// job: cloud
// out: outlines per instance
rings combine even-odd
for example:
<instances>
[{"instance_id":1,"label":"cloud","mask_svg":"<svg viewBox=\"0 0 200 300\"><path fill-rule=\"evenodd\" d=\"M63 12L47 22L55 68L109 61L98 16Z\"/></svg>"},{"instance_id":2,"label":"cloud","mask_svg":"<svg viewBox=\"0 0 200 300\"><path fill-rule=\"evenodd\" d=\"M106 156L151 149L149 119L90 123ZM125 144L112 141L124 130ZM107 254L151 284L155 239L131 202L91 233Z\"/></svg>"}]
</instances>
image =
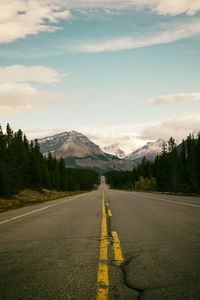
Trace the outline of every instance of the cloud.
<instances>
[{"instance_id":1,"label":"cloud","mask_svg":"<svg viewBox=\"0 0 200 300\"><path fill-rule=\"evenodd\" d=\"M15 65L11 65L13 66L0 67L0 82L34 82L47 84L60 82L60 77L61 75L55 70L51 68L46 67L39 65L33 66ZM67 74L63 75L66 76Z\"/></svg>"},{"instance_id":2,"label":"cloud","mask_svg":"<svg viewBox=\"0 0 200 300\"><path fill-rule=\"evenodd\" d=\"M176 27L164 32L155 32L150 36L146 35L141 38L126 37L115 39L110 39L109 41L105 41L100 43L89 43L76 46L73 46L71 49L76 51L96 53L96 52L115 51L131 49L145 47L159 44L170 43L182 39L194 36L200 34L200 21L194 21L188 24L174 25Z\"/></svg>"},{"instance_id":3,"label":"cloud","mask_svg":"<svg viewBox=\"0 0 200 300\"><path fill-rule=\"evenodd\" d=\"M122 124L106 126L68 126L61 128L41 128L29 130L24 130L29 138L39 138L49 136L60 133L66 131L75 130L82 133L87 136L90 140L99 145L102 149L113 144L117 144L127 155L134 151L145 144L149 141L154 141L160 138L168 140L171 136L175 138L178 142L180 142L187 137L189 133L192 133L196 130L200 130L200 111L183 112L180 117L180 115L175 117L163 120L158 120L153 122L126 124Z\"/></svg>"},{"instance_id":4,"label":"cloud","mask_svg":"<svg viewBox=\"0 0 200 300\"><path fill-rule=\"evenodd\" d=\"M61 128L40 128L33 130L25 130L26 134L31 138L37 138L42 137L49 136L66 131L75 130L85 135L92 141L101 147L102 149L107 146L114 144L118 144L121 149L127 154L128 154L135 150L139 147L145 144L146 141L144 141L138 138L139 134L138 135L137 131L145 127L146 129L147 124L132 124L128 125L121 125L99 126L68 126Z\"/></svg>"},{"instance_id":5,"label":"cloud","mask_svg":"<svg viewBox=\"0 0 200 300\"><path fill-rule=\"evenodd\" d=\"M170 15L172 16L184 13L188 15L193 15L200 10L200 2L196 0L123 0L125 1L117 0L70 0L1 0L0 23L0 43L9 43L21 38L25 38L30 35L36 35L41 32L54 32L62 27L56 25L62 20L67 20L73 18L70 9L96 9L96 14L99 8L103 9L104 13L108 15L112 15L113 11L133 9L141 9L147 7L159 15Z\"/></svg>"},{"instance_id":6,"label":"cloud","mask_svg":"<svg viewBox=\"0 0 200 300\"><path fill-rule=\"evenodd\" d=\"M0 20L0 43L8 43L20 38L24 38L29 35L35 35L41 32L54 32L61 27L55 26L60 20L65 19L71 19L71 14L69 10L61 10L59 3L53 5L51 1L35 0L1 0Z\"/></svg>"},{"instance_id":7,"label":"cloud","mask_svg":"<svg viewBox=\"0 0 200 300\"><path fill-rule=\"evenodd\" d=\"M2 117L13 116L22 112L37 111L45 108L51 104L56 104L62 102L65 98L62 94L55 92L41 91L33 86L32 82L43 84L49 84L56 83L60 82L60 75L56 70L42 66L31 66L29 67L21 65L12 65L14 66L0 67L0 116Z\"/></svg>"},{"instance_id":8,"label":"cloud","mask_svg":"<svg viewBox=\"0 0 200 300\"><path fill-rule=\"evenodd\" d=\"M154 97L147 100L142 100L142 103L148 103L157 106L161 106L170 104L178 102L192 102L200 100L200 92L195 92L197 93L184 93L168 95L159 95Z\"/></svg>"},{"instance_id":9,"label":"cloud","mask_svg":"<svg viewBox=\"0 0 200 300\"><path fill-rule=\"evenodd\" d=\"M40 91L29 84L25 83L0 83L0 116L2 117L13 116L22 112L37 111L45 108L51 104L59 103L63 101L63 97L60 93L44 91Z\"/></svg>"},{"instance_id":10,"label":"cloud","mask_svg":"<svg viewBox=\"0 0 200 300\"><path fill-rule=\"evenodd\" d=\"M119 10L120 9L136 9L140 8L149 7L153 11L160 15L173 15L171 16L178 15L184 13L188 15L192 15L196 13L196 12L200 10L200 2L197 0L122 0L124 1L118 0L108 0L110 1L104 0L54 0L54 3L61 3L71 9L80 8L99 8Z\"/></svg>"},{"instance_id":11,"label":"cloud","mask_svg":"<svg viewBox=\"0 0 200 300\"><path fill-rule=\"evenodd\" d=\"M173 16L176 15L180 14L185 13L188 15L194 15L199 9L200 11L200 1L196 0L159 0L157 4L155 9L157 13L161 15L165 15L168 14Z\"/></svg>"},{"instance_id":12,"label":"cloud","mask_svg":"<svg viewBox=\"0 0 200 300\"><path fill-rule=\"evenodd\" d=\"M150 124L149 128L144 129L140 136L140 139L151 140L156 140L160 138L162 138L168 140L171 136L173 137L180 142L181 140L186 138L190 132L191 133L192 133L196 130L200 130L200 112L196 112L195 114L188 115L188 114L158 122L153 125Z\"/></svg>"}]
</instances>

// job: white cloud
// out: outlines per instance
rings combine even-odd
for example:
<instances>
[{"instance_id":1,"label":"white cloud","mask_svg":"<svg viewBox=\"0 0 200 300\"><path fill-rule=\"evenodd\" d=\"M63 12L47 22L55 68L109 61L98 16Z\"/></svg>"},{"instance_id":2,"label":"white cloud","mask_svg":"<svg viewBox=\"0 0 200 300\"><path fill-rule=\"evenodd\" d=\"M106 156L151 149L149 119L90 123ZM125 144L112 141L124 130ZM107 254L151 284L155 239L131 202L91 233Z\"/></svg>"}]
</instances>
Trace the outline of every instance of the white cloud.
<instances>
[{"instance_id":1,"label":"white cloud","mask_svg":"<svg viewBox=\"0 0 200 300\"><path fill-rule=\"evenodd\" d=\"M71 9L82 8L89 8L94 9L92 8L112 9L127 9L131 7L136 7L140 6L142 7L145 5L151 6L153 2L157 4L158 0L122 0L124 1L118 0L70 0L53 0L54 3L62 3L63 6Z\"/></svg>"},{"instance_id":2,"label":"white cloud","mask_svg":"<svg viewBox=\"0 0 200 300\"><path fill-rule=\"evenodd\" d=\"M167 140L172 136L179 142L187 137L189 133L200 130L200 111L190 112L184 112L172 118L145 123L138 123L126 125L122 124L106 126L68 126L61 128L41 128L30 130L24 130L29 138L39 138L49 136L60 133L66 131L75 130L82 133L87 136L90 140L99 145L102 149L106 146L117 144L126 154L129 154L145 144L149 141L154 141L160 138Z\"/></svg>"},{"instance_id":3,"label":"white cloud","mask_svg":"<svg viewBox=\"0 0 200 300\"><path fill-rule=\"evenodd\" d=\"M180 141L188 136L189 133L193 133L196 130L200 130L200 111L197 112L189 115L188 113L182 115L178 117L176 117L162 121L158 122L152 126L150 123L148 128L144 129L140 136L141 139L150 140L156 140L160 138L163 138L167 140L172 136L173 137L177 140Z\"/></svg>"},{"instance_id":4,"label":"white cloud","mask_svg":"<svg viewBox=\"0 0 200 300\"><path fill-rule=\"evenodd\" d=\"M147 127L147 124L132 124L128 125L121 125L99 126L69 126L62 128L41 128L33 130L25 130L26 134L31 138L38 138L52 135L66 131L75 130L85 135L92 141L98 145L103 149L105 147L113 144L117 144L126 154L130 153L146 143L146 140L142 140L138 138L139 136L138 132L142 129Z\"/></svg>"},{"instance_id":5,"label":"white cloud","mask_svg":"<svg viewBox=\"0 0 200 300\"><path fill-rule=\"evenodd\" d=\"M25 83L0 83L0 116L2 117L13 116L17 114L22 112L37 111L45 108L51 104L59 103L59 102L63 101L63 96L59 93L44 91L40 91L33 87L29 84Z\"/></svg>"},{"instance_id":6,"label":"white cloud","mask_svg":"<svg viewBox=\"0 0 200 300\"><path fill-rule=\"evenodd\" d=\"M174 103L179 102L192 102L200 100L200 92L195 92L197 93L184 93L168 95L159 95L154 97L147 100L142 100L143 103L147 103L152 104L158 106L160 106Z\"/></svg>"},{"instance_id":7,"label":"white cloud","mask_svg":"<svg viewBox=\"0 0 200 300\"><path fill-rule=\"evenodd\" d=\"M112 15L113 11L127 9L141 9L148 6L153 11L160 15L164 15L168 14L174 16L183 13L191 16L200 10L200 1L196 0L123 0L125 1L117 0L71 0L1 0L0 21L0 43L6 43L14 41L21 38L25 38L30 35L36 35L41 32L53 32L62 28L56 25L61 20L65 20L73 18L69 9L97 9L96 12L98 12L98 8L104 9L105 14Z\"/></svg>"},{"instance_id":8,"label":"white cloud","mask_svg":"<svg viewBox=\"0 0 200 300\"><path fill-rule=\"evenodd\" d=\"M122 0L124 1L118 0L62 0L54 0L54 3L62 3L63 6L66 6L71 9L78 8L94 8L115 9L113 10L121 9L142 8L146 6L150 8L158 14L163 15L169 14L170 15L176 15L184 13L188 15L192 15L196 13L200 8L200 2L197 0Z\"/></svg>"},{"instance_id":9,"label":"white cloud","mask_svg":"<svg viewBox=\"0 0 200 300\"><path fill-rule=\"evenodd\" d=\"M41 91L33 86L30 82L45 84L49 84L56 83L60 82L60 75L56 70L42 66L31 66L29 67L21 65L15 65L7 67L0 67L0 117L6 117L10 115L14 116L15 115L22 112L37 111L45 108L51 104L55 104L61 102L66 98L62 94L55 92Z\"/></svg>"},{"instance_id":10,"label":"white cloud","mask_svg":"<svg viewBox=\"0 0 200 300\"><path fill-rule=\"evenodd\" d=\"M182 13L186 13L188 15L194 15L199 9L200 11L200 1L198 0L159 0L156 6L156 10L158 14L160 14L167 15L165 14L173 15L177 15Z\"/></svg>"},{"instance_id":11,"label":"white cloud","mask_svg":"<svg viewBox=\"0 0 200 300\"><path fill-rule=\"evenodd\" d=\"M60 28L52 24L58 23L62 19L68 19L72 17L69 10L62 10L58 2L57 6L50 1L38 0L1 0L0 21L0 43L8 43L20 38L24 38L29 35L35 35L41 32L53 32Z\"/></svg>"},{"instance_id":12,"label":"white cloud","mask_svg":"<svg viewBox=\"0 0 200 300\"><path fill-rule=\"evenodd\" d=\"M126 37L115 39L111 39L107 41L99 43L89 43L76 46L73 46L71 49L78 51L87 52L93 52L116 51L130 49L139 48L154 45L160 44L169 43L182 39L194 36L200 34L200 21L194 21L189 24L174 25L175 28L172 28L167 31L163 32L156 32L150 36L144 36L141 38Z\"/></svg>"},{"instance_id":13,"label":"white cloud","mask_svg":"<svg viewBox=\"0 0 200 300\"><path fill-rule=\"evenodd\" d=\"M33 66L15 65L11 65L13 66L0 67L0 82L34 82L47 84L60 82L60 77L61 75L55 70L51 68L46 67L39 65Z\"/></svg>"}]
</instances>

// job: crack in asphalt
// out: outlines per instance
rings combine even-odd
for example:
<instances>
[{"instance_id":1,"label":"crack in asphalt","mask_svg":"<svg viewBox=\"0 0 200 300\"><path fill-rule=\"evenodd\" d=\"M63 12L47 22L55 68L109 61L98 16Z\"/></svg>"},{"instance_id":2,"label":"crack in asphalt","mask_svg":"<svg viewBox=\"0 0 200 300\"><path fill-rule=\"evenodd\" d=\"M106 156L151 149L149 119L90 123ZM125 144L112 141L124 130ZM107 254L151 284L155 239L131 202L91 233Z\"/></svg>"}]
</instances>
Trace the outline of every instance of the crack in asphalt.
<instances>
[{"instance_id":1,"label":"crack in asphalt","mask_svg":"<svg viewBox=\"0 0 200 300\"><path fill-rule=\"evenodd\" d=\"M129 284L127 278L127 273L125 269L131 261L135 259L136 258L141 255L142 251L142 249L139 254L130 258L129 260L124 261L124 263L120 266L118 267L122 270L123 274L123 281L124 283L128 288L133 290L139 293L138 300L141 298L142 294L145 290L146 289L141 289Z\"/></svg>"},{"instance_id":2,"label":"crack in asphalt","mask_svg":"<svg viewBox=\"0 0 200 300\"><path fill-rule=\"evenodd\" d=\"M127 280L127 273L125 269L132 260L136 258L140 255L141 255L142 251L141 249L138 255L133 256L129 258L131 259L125 261L119 266L117 266L115 265L113 259L112 261L112 265L117 268L122 270L123 275L123 282L126 287L130 289L139 293L138 300L141 298L142 294L145 290L141 289L140 289L129 284ZM111 240L111 244L113 245L112 231L111 226L111 221L112 217L109 217L108 214L108 208L106 205L106 209L107 227L107 231L109 236L109 240Z\"/></svg>"}]
</instances>

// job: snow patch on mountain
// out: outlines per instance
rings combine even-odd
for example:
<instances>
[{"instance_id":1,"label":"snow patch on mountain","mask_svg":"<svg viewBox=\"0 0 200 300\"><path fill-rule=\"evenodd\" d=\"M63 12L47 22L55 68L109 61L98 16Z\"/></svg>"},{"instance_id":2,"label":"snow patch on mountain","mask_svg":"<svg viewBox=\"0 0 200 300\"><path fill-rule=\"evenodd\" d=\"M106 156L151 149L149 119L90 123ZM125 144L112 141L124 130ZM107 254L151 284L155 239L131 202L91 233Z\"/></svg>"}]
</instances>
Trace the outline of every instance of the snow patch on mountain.
<instances>
[{"instance_id":1,"label":"snow patch on mountain","mask_svg":"<svg viewBox=\"0 0 200 300\"><path fill-rule=\"evenodd\" d=\"M153 161L155 159L156 155L161 153L162 149L163 144L164 145L167 147L168 143L165 140L161 139L156 140L158 141L152 142L147 142L144 146L129 154L126 158L133 161L136 160L141 160L144 156L149 160Z\"/></svg>"},{"instance_id":2,"label":"snow patch on mountain","mask_svg":"<svg viewBox=\"0 0 200 300\"><path fill-rule=\"evenodd\" d=\"M99 155L103 154L103 152L99 147L99 146L90 141L87 137L80 133L75 131L68 131L70 132L65 132L52 136L43 138L38 140L38 141L40 145L41 152L46 155L49 152L54 153L57 158L64 157L72 156L83 157L89 155Z\"/></svg>"},{"instance_id":3,"label":"snow patch on mountain","mask_svg":"<svg viewBox=\"0 0 200 300\"><path fill-rule=\"evenodd\" d=\"M126 155L124 151L120 148L119 143L116 143L111 145L105 146L103 147L103 151L109 154L114 155L120 158L125 158Z\"/></svg>"}]
</instances>

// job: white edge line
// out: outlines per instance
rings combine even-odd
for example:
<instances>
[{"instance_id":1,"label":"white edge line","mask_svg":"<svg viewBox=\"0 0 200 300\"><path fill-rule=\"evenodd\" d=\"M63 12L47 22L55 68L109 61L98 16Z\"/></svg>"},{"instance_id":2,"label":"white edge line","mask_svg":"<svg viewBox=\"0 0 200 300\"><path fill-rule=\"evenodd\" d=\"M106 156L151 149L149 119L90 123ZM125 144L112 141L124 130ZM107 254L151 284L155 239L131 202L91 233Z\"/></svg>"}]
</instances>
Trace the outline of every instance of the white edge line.
<instances>
[{"instance_id":1,"label":"white edge line","mask_svg":"<svg viewBox=\"0 0 200 300\"><path fill-rule=\"evenodd\" d=\"M73 198L67 199L61 202L47 206L33 211L29 212L25 214L24 214L8 219L1 222L0 221L0 225L16 219L32 214L38 212L49 208L52 207L62 204L66 202L72 201L73 200L81 196L82 195L79 195L75 196Z\"/></svg>"},{"instance_id":2,"label":"white edge line","mask_svg":"<svg viewBox=\"0 0 200 300\"><path fill-rule=\"evenodd\" d=\"M165 201L167 202L179 204L189 206L196 207L200 208L200 205L198 205L187 203L180 202L171 200L169 200L161 198L147 197L143 196L138 193L137 194L138 196L144 198L152 199L161 201Z\"/></svg>"}]
</instances>

